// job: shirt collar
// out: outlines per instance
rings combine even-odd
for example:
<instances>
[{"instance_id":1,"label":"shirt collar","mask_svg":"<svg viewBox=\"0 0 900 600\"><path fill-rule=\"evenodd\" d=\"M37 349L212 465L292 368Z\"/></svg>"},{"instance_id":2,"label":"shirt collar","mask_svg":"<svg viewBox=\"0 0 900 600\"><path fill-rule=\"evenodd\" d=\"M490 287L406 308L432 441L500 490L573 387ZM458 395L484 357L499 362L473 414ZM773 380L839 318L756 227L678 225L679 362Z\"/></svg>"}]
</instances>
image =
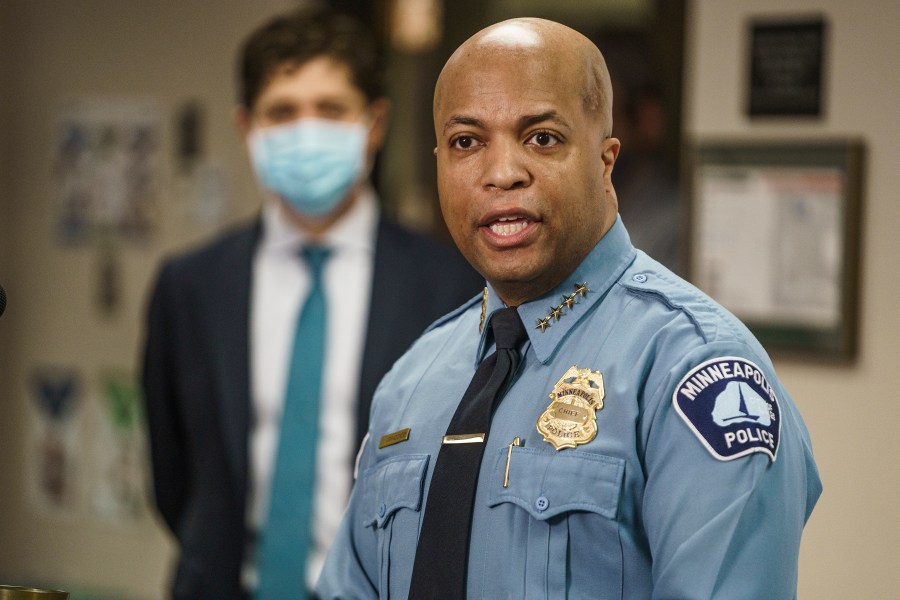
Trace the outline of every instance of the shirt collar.
<instances>
[{"instance_id":1,"label":"shirt collar","mask_svg":"<svg viewBox=\"0 0 900 600\"><path fill-rule=\"evenodd\" d=\"M373 189L368 186L361 190L360 195L348 211L315 242L336 251L355 250L374 253L375 233L379 216L377 197ZM279 201L274 199L266 202L262 210L262 237L259 250L269 253L286 253L295 254L299 248L311 241L309 234L295 225L286 213L288 209Z\"/></svg>"},{"instance_id":2,"label":"shirt collar","mask_svg":"<svg viewBox=\"0 0 900 600\"><path fill-rule=\"evenodd\" d=\"M636 253L621 219L617 217L616 222L584 259L557 287L545 294L518 307L518 311L528 334L530 342L539 360L546 364L564 338L605 295L635 258ZM493 312L505 306L488 282L485 310L485 324ZM483 327L477 351L476 363L480 361L492 341L487 338L487 327Z\"/></svg>"}]
</instances>

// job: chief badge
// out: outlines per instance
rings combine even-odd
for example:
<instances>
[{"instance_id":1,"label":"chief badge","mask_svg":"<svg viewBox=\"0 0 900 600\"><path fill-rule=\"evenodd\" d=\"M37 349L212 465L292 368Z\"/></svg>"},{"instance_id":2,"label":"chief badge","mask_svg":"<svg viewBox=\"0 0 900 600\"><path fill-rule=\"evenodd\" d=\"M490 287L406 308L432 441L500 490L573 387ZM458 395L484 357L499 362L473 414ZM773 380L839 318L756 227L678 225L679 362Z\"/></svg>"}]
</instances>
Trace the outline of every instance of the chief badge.
<instances>
[{"instance_id":1,"label":"chief badge","mask_svg":"<svg viewBox=\"0 0 900 600\"><path fill-rule=\"evenodd\" d=\"M549 396L552 402L537 421L537 431L543 435L543 440L551 443L558 451L564 448L572 448L592 441L597 434L596 411L603 409L604 392L603 377L600 372L571 366L556 384Z\"/></svg>"}]
</instances>

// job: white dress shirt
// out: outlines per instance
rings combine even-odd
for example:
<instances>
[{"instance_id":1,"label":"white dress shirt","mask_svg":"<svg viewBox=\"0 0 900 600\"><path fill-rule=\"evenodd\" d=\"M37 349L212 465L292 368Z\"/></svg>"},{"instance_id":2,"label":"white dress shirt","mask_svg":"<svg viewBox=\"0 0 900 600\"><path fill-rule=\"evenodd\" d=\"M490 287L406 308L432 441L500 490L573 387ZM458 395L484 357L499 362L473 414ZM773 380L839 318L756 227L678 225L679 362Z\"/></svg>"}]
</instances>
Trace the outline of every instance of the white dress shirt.
<instances>
[{"instance_id":1,"label":"white dress shirt","mask_svg":"<svg viewBox=\"0 0 900 600\"><path fill-rule=\"evenodd\" d=\"M371 291L378 209L374 192L370 189L365 191L350 210L315 243L332 249L324 268L323 281L327 307L326 342L321 393L313 507L312 544L308 552L306 579L308 589L313 590L350 494L356 420L356 404ZM251 297L250 330L251 388L253 408L250 437L251 492L248 504L248 528L260 533L265 523L298 311L309 291L311 283L307 266L299 251L309 237L290 223L281 204L269 201L263 208L261 238L254 258ZM245 588L255 589L257 578L254 550L245 562L243 576Z\"/></svg>"}]
</instances>

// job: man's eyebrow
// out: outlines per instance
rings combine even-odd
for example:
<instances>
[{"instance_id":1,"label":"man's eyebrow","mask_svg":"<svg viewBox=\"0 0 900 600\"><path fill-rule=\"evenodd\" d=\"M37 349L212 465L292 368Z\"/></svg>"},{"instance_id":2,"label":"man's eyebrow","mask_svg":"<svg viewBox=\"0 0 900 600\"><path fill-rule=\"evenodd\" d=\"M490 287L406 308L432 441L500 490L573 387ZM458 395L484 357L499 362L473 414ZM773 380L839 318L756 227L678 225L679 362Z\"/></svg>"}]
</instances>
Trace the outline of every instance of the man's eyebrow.
<instances>
[{"instance_id":1,"label":"man's eyebrow","mask_svg":"<svg viewBox=\"0 0 900 600\"><path fill-rule=\"evenodd\" d=\"M570 127L567 121L560 116L555 110L550 110L542 113L531 115L526 115L518 119L520 128L526 128L533 125L549 121L565 127ZM477 118L461 115L452 115L445 123L443 130L444 132L452 126L461 125L483 129L487 128L484 122Z\"/></svg>"},{"instance_id":2,"label":"man's eyebrow","mask_svg":"<svg viewBox=\"0 0 900 600\"><path fill-rule=\"evenodd\" d=\"M549 121L568 128L569 126L568 122L564 119L554 110L550 110L539 114L522 116L519 120L520 126L524 128L547 121Z\"/></svg>"},{"instance_id":3,"label":"man's eyebrow","mask_svg":"<svg viewBox=\"0 0 900 600\"><path fill-rule=\"evenodd\" d=\"M484 129L485 127L484 123L477 118L460 115L453 115L444 123L443 132L445 132L449 128L456 125L464 125Z\"/></svg>"}]
</instances>

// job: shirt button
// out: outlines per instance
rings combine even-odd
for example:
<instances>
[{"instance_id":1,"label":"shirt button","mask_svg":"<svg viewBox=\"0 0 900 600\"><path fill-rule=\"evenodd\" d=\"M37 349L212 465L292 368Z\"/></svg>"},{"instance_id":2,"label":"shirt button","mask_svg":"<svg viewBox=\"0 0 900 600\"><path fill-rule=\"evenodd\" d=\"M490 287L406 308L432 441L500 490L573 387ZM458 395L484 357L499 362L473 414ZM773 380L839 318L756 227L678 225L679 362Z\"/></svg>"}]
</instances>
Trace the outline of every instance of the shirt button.
<instances>
[{"instance_id":1,"label":"shirt button","mask_svg":"<svg viewBox=\"0 0 900 600\"><path fill-rule=\"evenodd\" d=\"M540 496L535 502L535 508L540 512L545 511L549 506L549 500L544 496Z\"/></svg>"},{"instance_id":2,"label":"shirt button","mask_svg":"<svg viewBox=\"0 0 900 600\"><path fill-rule=\"evenodd\" d=\"M644 274L635 274L632 279L636 282L639 283L644 283L647 281L648 277Z\"/></svg>"},{"instance_id":3,"label":"shirt button","mask_svg":"<svg viewBox=\"0 0 900 600\"><path fill-rule=\"evenodd\" d=\"M386 513L386 506L383 502L379 507L378 512L378 516L380 517L384 517Z\"/></svg>"}]
</instances>

